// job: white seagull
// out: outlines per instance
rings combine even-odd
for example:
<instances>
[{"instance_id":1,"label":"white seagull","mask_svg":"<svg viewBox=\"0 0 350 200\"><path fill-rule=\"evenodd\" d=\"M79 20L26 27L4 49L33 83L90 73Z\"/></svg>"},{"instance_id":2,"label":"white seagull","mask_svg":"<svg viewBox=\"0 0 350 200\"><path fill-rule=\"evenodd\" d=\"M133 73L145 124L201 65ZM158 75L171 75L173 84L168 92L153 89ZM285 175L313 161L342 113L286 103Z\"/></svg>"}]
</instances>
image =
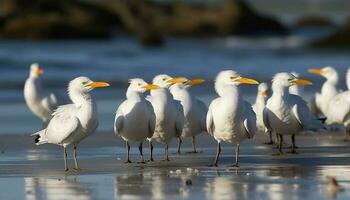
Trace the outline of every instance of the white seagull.
<instances>
[{"instance_id":1,"label":"white seagull","mask_svg":"<svg viewBox=\"0 0 350 200\"><path fill-rule=\"evenodd\" d=\"M263 119L263 111L265 107L267 99L268 99L269 92L269 88L267 83L260 83L258 86L258 90L256 100L252 107L256 115L256 119L257 131L261 133L265 133L267 130L264 124ZM274 144L271 131L269 131L269 141L264 144Z\"/></svg>"},{"instance_id":2,"label":"white seagull","mask_svg":"<svg viewBox=\"0 0 350 200\"><path fill-rule=\"evenodd\" d=\"M68 95L73 103L64 105L58 107L53 114L53 118L49 122L46 128L32 135L36 136L35 143L38 145L49 143L63 146L64 150L64 165L65 171L68 171L67 164L67 154L66 147L72 143L74 146L74 151L73 155L75 164L75 170L79 170L77 159L77 146L79 142L94 132L98 125L97 110L97 106L89 92L95 88L107 87L109 84L105 82L95 82L86 77L78 77L69 82L68 89Z\"/></svg>"},{"instance_id":3,"label":"white seagull","mask_svg":"<svg viewBox=\"0 0 350 200\"><path fill-rule=\"evenodd\" d=\"M205 104L190 93L188 90L191 86L203 83L205 81L202 79L195 79L189 80L185 78L186 82L173 84L170 88L170 91L174 98L176 100L180 101L183 108L184 116L184 125L181 136L178 139L178 146L177 153L180 153L180 150L183 138L192 137L192 149L193 149L191 153L197 153L196 148L195 141L195 137L201 133L206 131L206 124L205 122L206 118L207 108Z\"/></svg>"},{"instance_id":4,"label":"white seagull","mask_svg":"<svg viewBox=\"0 0 350 200\"><path fill-rule=\"evenodd\" d=\"M130 84L127 90L126 95L126 100L121 103L116 112L114 124L114 131L116 135L121 137L126 143L127 155L126 163L131 163L129 158L130 148L130 142L135 142L139 143L139 150L141 158L140 162L144 163L142 148L143 141L147 139L152 137L154 131L155 125L155 115L151 103L145 99L144 93L147 90L159 89L159 87L155 85L151 85L147 84L144 80L138 78L134 78L129 81Z\"/></svg>"},{"instance_id":5,"label":"white seagull","mask_svg":"<svg viewBox=\"0 0 350 200\"><path fill-rule=\"evenodd\" d=\"M45 93L45 92L42 86L40 78L44 71L37 63L33 63L30 67L30 71L29 76L26 81L24 87L24 97L27 105L33 114L42 120L45 127L52 117L53 112L58 106L58 101L57 96L53 93Z\"/></svg>"},{"instance_id":6,"label":"white seagull","mask_svg":"<svg viewBox=\"0 0 350 200\"><path fill-rule=\"evenodd\" d=\"M263 118L265 126L270 130L274 132L278 135L279 143L279 153L275 155L281 155L284 153L282 151L283 135L292 135L292 151L289 153L296 153L295 148L295 135L302 131L309 130L319 130L324 128L321 122L315 118L315 117L310 111L308 107L306 102L299 96L295 95L289 93L289 87L295 84L302 85L310 85L311 83L309 80L298 79L290 73L277 73L274 77L272 83L272 88L273 92L272 96L268 100L266 106L263 113Z\"/></svg>"},{"instance_id":7,"label":"white seagull","mask_svg":"<svg viewBox=\"0 0 350 200\"><path fill-rule=\"evenodd\" d=\"M165 154L165 161L169 161L168 150L168 146L173 137L180 137L183 129L184 123L184 117L182 107L179 101L175 100L169 90L169 87L173 84L186 81L182 78L173 78L164 74L155 76L153 80L153 84L162 88L160 89L150 91L150 96L146 97L151 103L155 113L156 119L155 129L152 137L148 138L150 147L150 161L153 161L153 141L159 142L164 144Z\"/></svg>"},{"instance_id":8,"label":"white seagull","mask_svg":"<svg viewBox=\"0 0 350 200\"><path fill-rule=\"evenodd\" d=\"M248 138L252 138L256 131L256 116L250 104L244 100L242 95L240 92L238 85L243 84L259 84L256 80L241 77L237 72L230 70L222 71L217 75L215 82L215 89L219 97L213 100L210 104L207 115L206 124L208 133L212 135L218 143L217 148L217 152L215 161L213 165L217 166L220 153L221 153L221 142L227 142L236 144L236 161L235 166L238 166L239 146L242 141Z\"/></svg>"},{"instance_id":9,"label":"white seagull","mask_svg":"<svg viewBox=\"0 0 350 200\"><path fill-rule=\"evenodd\" d=\"M315 95L313 103L314 103L314 107L319 111L326 117L328 117L327 115L327 111L330 99L332 98L340 92L337 90L338 78L338 74L336 70L332 67L328 66L318 69L309 69L309 72L313 74L319 75L325 78L326 78L326 80L322 86L321 91L319 94L318 91Z\"/></svg>"},{"instance_id":10,"label":"white seagull","mask_svg":"<svg viewBox=\"0 0 350 200\"><path fill-rule=\"evenodd\" d=\"M329 102L327 114L327 124L332 124L334 123L339 124L343 124L345 129L344 136L344 140L347 140L347 135L349 134L350 130L350 68L349 68L346 75L346 79L348 90L344 92L339 93L329 100Z\"/></svg>"}]
</instances>

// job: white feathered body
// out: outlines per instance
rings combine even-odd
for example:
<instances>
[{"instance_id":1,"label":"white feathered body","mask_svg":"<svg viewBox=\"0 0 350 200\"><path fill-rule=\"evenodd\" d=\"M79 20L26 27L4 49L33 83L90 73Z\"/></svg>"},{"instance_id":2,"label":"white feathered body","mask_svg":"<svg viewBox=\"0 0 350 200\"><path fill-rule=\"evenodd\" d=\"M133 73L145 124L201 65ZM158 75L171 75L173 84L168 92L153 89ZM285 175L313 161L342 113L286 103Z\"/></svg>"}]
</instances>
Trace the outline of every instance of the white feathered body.
<instances>
[{"instance_id":1,"label":"white feathered body","mask_svg":"<svg viewBox=\"0 0 350 200\"><path fill-rule=\"evenodd\" d=\"M34 115L41 119L44 123L47 123L52 117L53 110L56 109L58 105L56 96L52 93L45 95L40 82L40 79L38 78L29 77L26 81L24 87L24 96L26 103L28 107Z\"/></svg>"},{"instance_id":2,"label":"white feathered body","mask_svg":"<svg viewBox=\"0 0 350 200\"><path fill-rule=\"evenodd\" d=\"M184 124L181 136L183 138L188 137L192 137L198 135L206 130L206 124L205 122L206 118L207 108L205 104L201 101L196 98L192 95L189 92L186 88L173 88L175 85L171 87L171 92L174 97L174 99L180 101L183 109L184 117Z\"/></svg>"},{"instance_id":3,"label":"white feathered body","mask_svg":"<svg viewBox=\"0 0 350 200\"><path fill-rule=\"evenodd\" d=\"M126 100L118 107L115 118L114 129L116 135L120 135L125 141L132 142L141 142L148 138L152 136L154 130L155 118L152 106L150 102L146 101L144 97L140 96L132 97Z\"/></svg>"},{"instance_id":4,"label":"white feathered body","mask_svg":"<svg viewBox=\"0 0 350 200\"><path fill-rule=\"evenodd\" d=\"M323 85L321 89L321 93L316 93L315 96L315 102L316 106L322 113L324 115L327 117L328 113L328 106L331 99L338 94L338 92L335 86L335 84L329 81L326 81Z\"/></svg>"},{"instance_id":5,"label":"white feathered body","mask_svg":"<svg viewBox=\"0 0 350 200\"><path fill-rule=\"evenodd\" d=\"M80 104L70 104L59 106L55 112L53 113L53 117L50 121L46 129L32 135L38 135L39 137L36 142L36 144L40 144L49 143L61 145L66 146L70 144L78 144L82 140L94 132L98 126L97 109L96 103L94 102L89 94L84 95L75 97L79 100Z\"/></svg>"},{"instance_id":6,"label":"white feathered body","mask_svg":"<svg viewBox=\"0 0 350 200\"><path fill-rule=\"evenodd\" d=\"M298 97L295 95L287 94L286 96L272 95L272 97L267 101L266 108L264 111L268 121L268 126L270 126L276 133L288 135L293 134L299 133L302 129L302 127L298 121L293 111L293 107L295 104L291 98L294 97Z\"/></svg>"},{"instance_id":7,"label":"white feathered body","mask_svg":"<svg viewBox=\"0 0 350 200\"><path fill-rule=\"evenodd\" d=\"M346 91L341 93L337 95L329 101L329 105L327 116L327 122L328 124L332 124L336 123L339 124L343 124L347 128L350 124L350 91Z\"/></svg>"},{"instance_id":8,"label":"white feathered body","mask_svg":"<svg viewBox=\"0 0 350 200\"><path fill-rule=\"evenodd\" d=\"M242 99L239 95L228 95L230 96L221 97L214 99L210 104L207 116L207 128L209 133L219 142L227 142L235 144L241 143L244 139L248 138L247 136L253 137L256 131L256 118L250 104Z\"/></svg>"},{"instance_id":9,"label":"white feathered body","mask_svg":"<svg viewBox=\"0 0 350 200\"><path fill-rule=\"evenodd\" d=\"M305 101L299 96L287 93L282 95L276 94L278 95L273 94L267 102L266 108L264 110L264 115L263 115L265 126L269 129L279 134L286 135L297 134L302 131L309 130L319 130L323 128L323 126L320 121L318 121L310 111Z\"/></svg>"},{"instance_id":10,"label":"white feathered body","mask_svg":"<svg viewBox=\"0 0 350 200\"><path fill-rule=\"evenodd\" d=\"M265 99L266 97L259 95L258 95L255 103L252 107L256 115L256 119L257 129L259 132L264 133L266 130L266 128L263 121L263 113L265 106L266 102Z\"/></svg>"},{"instance_id":11,"label":"white feathered body","mask_svg":"<svg viewBox=\"0 0 350 200\"><path fill-rule=\"evenodd\" d=\"M183 117L183 113L182 108L180 102L174 100L168 89L158 89L160 90L151 91L151 95L147 98L151 103L154 110L155 115L156 119L155 127L153 135L150 139L151 141L155 141L163 143L169 143L173 137L180 137L183 127L184 120Z\"/></svg>"}]
</instances>

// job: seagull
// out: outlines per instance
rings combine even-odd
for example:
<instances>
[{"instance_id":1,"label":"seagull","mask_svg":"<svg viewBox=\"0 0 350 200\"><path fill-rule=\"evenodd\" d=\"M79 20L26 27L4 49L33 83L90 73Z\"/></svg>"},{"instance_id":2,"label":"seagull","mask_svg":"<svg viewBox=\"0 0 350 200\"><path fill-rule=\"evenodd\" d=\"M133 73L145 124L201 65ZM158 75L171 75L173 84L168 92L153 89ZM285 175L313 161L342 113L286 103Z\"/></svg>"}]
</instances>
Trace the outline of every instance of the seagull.
<instances>
[{"instance_id":1,"label":"seagull","mask_svg":"<svg viewBox=\"0 0 350 200\"><path fill-rule=\"evenodd\" d=\"M126 143L127 155L126 163L131 163L129 158L130 148L130 142L135 142L139 143L139 150L141 158L140 162L144 163L142 148L143 141L148 138L152 137L155 127L155 115L152 106L149 101L146 100L143 93L147 90L152 90L159 89L159 86L147 84L143 79L138 78L134 78L129 81L130 84L127 90L126 95L126 100L121 103L116 112L114 124L114 131L116 135L121 137Z\"/></svg>"},{"instance_id":2,"label":"seagull","mask_svg":"<svg viewBox=\"0 0 350 200\"><path fill-rule=\"evenodd\" d=\"M53 113L53 117L49 122L46 128L36 133L32 134L32 136L36 136L35 143L39 145L48 143L63 146L64 150L64 167L65 171L68 171L67 164L67 153L66 149L68 145L73 144L74 148L74 152L73 154L75 165L75 170L79 170L77 159L77 147L79 142L94 132L98 125L97 110L97 106L89 92L95 88L109 87L109 84L105 82L95 82L86 77L78 77L69 82L68 89L68 95L73 103L59 106Z\"/></svg>"},{"instance_id":3,"label":"seagull","mask_svg":"<svg viewBox=\"0 0 350 200\"><path fill-rule=\"evenodd\" d=\"M327 124L332 124L334 123L339 124L343 124L345 129L344 136L344 140L347 140L347 135L349 134L350 130L350 68L349 68L346 75L347 84L348 90L340 93L336 95L332 98L329 101L329 103L327 113Z\"/></svg>"},{"instance_id":4,"label":"seagull","mask_svg":"<svg viewBox=\"0 0 350 200\"><path fill-rule=\"evenodd\" d=\"M254 104L252 107L256 115L257 122L256 120L257 127L257 131L263 133L267 132L266 131L266 128L263 121L263 111L265 107L267 99L268 99L269 92L269 88L267 84L268 83L260 83L258 86L258 91L255 103ZM274 144L271 131L269 131L269 142L264 143L266 144Z\"/></svg>"},{"instance_id":5,"label":"seagull","mask_svg":"<svg viewBox=\"0 0 350 200\"><path fill-rule=\"evenodd\" d=\"M321 91L319 94L318 91L315 95L313 103L315 108L319 111L326 117L328 117L327 115L327 111L330 99L332 98L340 92L336 89L338 82L338 74L336 70L332 67L331 66L327 66L319 69L309 69L308 71L313 74L319 75L325 78L326 78L326 80L322 86Z\"/></svg>"},{"instance_id":6,"label":"seagull","mask_svg":"<svg viewBox=\"0 0 350 200\"><path fill-rule=\"evenodd\" d=\"M236 72L232 70L226 70L220 72L217 76L215 82L215 89L219 97L213 100L210 104L206 119L206 124L209 135L210 134L214 137L217 142L217 152L215 161L213 166L217 166L220 153L221 153L221 142L227 142L236 144L236 162L234 166L238 167L238 160L240 143L244 140L248 138L248 139L253 137L256 131L256 116L250 104L244 100L238 86L241 84L258 84L257 80L242 77Z\"/></svg>"},{"instance_id":7,"label":"seagull","mask_svg":"<svg viewBox=\"0 0 350 200\"><path fill-rule=\"evenodd\" d=\"M279 142L279 153L275 155L281 155L284 153L282 151L283 135L292 135L292 150L288 153L297 153L295 150L295 135L302 131L309 130L319 130L324 128L321 122L315 118L315 117L310 111L308 107L306 102L299 96L295 95L289 93L289 87L296 84L301 85L311 85L311 81L296 78L296 77L289 73L277 73L274 77L272 83L272 88L273 92L272 96L268 100L266 106L263 112L263 119L264 123L268 130L275 132L278 136Z\"/></svg>"},{"instance_id":8,"label":"seagull","mask_svg":"<svg viewBox=\"0 0 350 200\"><path fill-rule=\"evenodd\" d=\"M178 139L178 146L177 153L180 154L180 150L182 142L182 138L191 137L192 139L192 149L193 149L191 153L197 153L196 148L195 141L195 137L199 134L206 131L206 124L205 124L207 109L206 105L201 101L192 95L190 93L188 90L191 86L203 83L205 81L202 79L197 79L189 80L184 77L185 82L176 83L172 85L169 89L175 100L179 100L183 108L184 116L184 125L181 136Z\"/></svg>"},{"instance_id":9,"label":"seagull","mask_svg":"<svg viewBox=\"0 0 350 200\"><path fill-rule=\"evenodd\" d=\"M153 80L153 84L159 86L160 89L150 91L150 96L147 97L147 100L150 101L154 110L156 118L155 130L154 131L153 136L148 138L149 142L150 150L150 161L154 161L153 156L153 141L159 142L164 144L165 154L165 161L169 161L168 150L168 146L173 137L180 137L183 129L184 123L184 116L181 104L179 101L174 100L173 95L170 93L169 88L172 84L184 82L186 81L186 79L180 78L173 78L165 74L155 76Z\"/></svg>"},{"instance_id":10,"label":"seagull","mask_svg":"<svg viewBox=\"0 0 350 200\"><path fill-rule=\"evenodd\" d=\"M24 97L27 105L33 114L42 120L45 127L52 117L53 112L58 106L58 100L57 96L53 93L45 93L41 83L41 75L45 72L37 63L33 63L30 67L30 71L29 76L25 82L24 89Z\"/></svg>"}]
</instances>

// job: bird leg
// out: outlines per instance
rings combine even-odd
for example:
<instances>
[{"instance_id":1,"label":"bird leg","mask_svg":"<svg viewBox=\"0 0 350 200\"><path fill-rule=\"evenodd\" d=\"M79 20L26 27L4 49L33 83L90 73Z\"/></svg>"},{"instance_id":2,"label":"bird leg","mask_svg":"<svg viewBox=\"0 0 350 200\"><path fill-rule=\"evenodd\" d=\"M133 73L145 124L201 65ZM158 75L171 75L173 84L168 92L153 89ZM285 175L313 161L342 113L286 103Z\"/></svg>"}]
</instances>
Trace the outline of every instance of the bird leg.
<instances>
[{"instance_id":1,"label":"bird leg","mask_svg":"<svg viewBox=\"0 0 350 200\"><path fill-rule=\"evenodd\" d=\"M64 148L64 171L68 171L69 170L67 166L67 150L65 145Z\"/></svg>"},{"instance_id":2,"label":"bird leg","mask_svg":"<svg viewBox=\"0 0 350 200\"><path fill-rule=\"evenodd\" d=\"M154 161L153 156L153 145L151 141L149 141L149 145L150 155L150 160L148 161L153 162Z\"/></svg>"},{"instance_id":3,"label":"bird leg","mask_svg":"<svg viewBox=\"0 0 350 200\"><path fill-rule=\"evenodd\" d=\"M192 136L192 150L193 148L192 152L189 153L198 153L196 150L195 136Z\"/></svg>"},{"instance_id":4,"label":"bird leg","mask_svg":"<svg viewBox=\"0 0 350 200\"><path fill-rule=\"evenodd\" d=\"M239 162L239 153L240 149L239 151L240 145L241 144L237 144L236 147L235 154L236 152L236 161L234 165L232 166L235 167L239 167L238 160Z\"/></svg>"},{"instance_id":5,"label":"bird leg","mask_svg":"<svg viewBox=\"0 0 350 200\"><path fill-rule=\"evenodd\" d=\"M219 156L221 152L221 146L220 142L218 142L217 147L217 152L216 157L214 162L211 166L217 167L218 165Z\"/></svg>"},{"instance_id":6,"label":"bird leg","mask_svg":"<svg viewBox=\"0 0 350 200\"><path fill-rule=\"evenodd\" d=\"M143 153L143 144L144 143L140 142L139 147L140 156L140 160L139 163L146 163L144 162Z\"/></svg>"},{"instance_id":7,"label":"bird leg","mask_svg":"<svg viewBox=\"0 0 350 200\"><path fill-rule=\"evenodd\" d=\"M168 143L165 143L164 148L165 152L165 156L164 161L170 161L168 151Z\"/></svg>"},{"instance_id":8,"label":"bird leg","mask_svg":"<svg viewBox=\"0 0 350 200\"><path fill-rule=\"evenodd\" d=\"M269 140L270 141L263 143L267 145L271 145L275 144L272 137L272 133L270 130L268 134L269 134Z\"/></svg>"},{"instance_id":9,"label":"bird leg","mask_svg":"<svg viewBox=\"0 0 350 200\"><path fill-rule=\"evenodd\" d=\"M182 141L181 137L178 137L178 143L177 150L177 154L181 154L180 148L181 148Z\"/></svg>"},{"instance_id":10,"label":"bird leg","mask_svg":"<svg viewBox=\"0 0 350 200\"><path fill-rule=\"evenodd\" d=\"M129 156L130 158L130 145L128 141L126 141L126 147L127 153L126 158L127 156L125 163L131 163Z\"/></svg>"},{"instance_id":11,"label":"bird leg","mask_svg":"<svg viewBox=\"0 0 350 200\"><path fill-rule=\"evenodd\" d=\"M276 133L278 137L278 146L279 152L272 155L274 156L278 156L283 155L282 147L283 145L283 136L280 134L278 134Z\"/></svg>"},{"instance_id":12,"label":"bird leg","mask_svg":"<svg viewBox=\"0 0 350 200\"><path fill-rule=\"evenodd\" d=\"M294 149L296 148L295 141L295 134L292 134L291 138L292 144L292 150L286 153L294 154L297 154L298 152Z\"/></svg>"},{"instance_id":13,"label":"bird leg","mask_svg":"<svg viewBox=\"0 0 350 200\"><path fill-rule=\"evenodd\" d=\"M76 171L82 170L79 168L79 167L77 159L77 146L78 145L74 144L73 151L73 159L74 157L75 168L72 168Z\"/></svg>"},{"instance_id":14,"label":"bird leg","mask_svg":"<svg viewBox=\"0 0 350 200\"><path fill-rule=\"evenodd\" d=\"M296 149L300 147L296 146L295 141L295 134L292 134L291 139L292 143L293 144L287 147L292 149L291 152L293 151L293 147L295 152L295 148Z\"/></svg>"}]
</instances>

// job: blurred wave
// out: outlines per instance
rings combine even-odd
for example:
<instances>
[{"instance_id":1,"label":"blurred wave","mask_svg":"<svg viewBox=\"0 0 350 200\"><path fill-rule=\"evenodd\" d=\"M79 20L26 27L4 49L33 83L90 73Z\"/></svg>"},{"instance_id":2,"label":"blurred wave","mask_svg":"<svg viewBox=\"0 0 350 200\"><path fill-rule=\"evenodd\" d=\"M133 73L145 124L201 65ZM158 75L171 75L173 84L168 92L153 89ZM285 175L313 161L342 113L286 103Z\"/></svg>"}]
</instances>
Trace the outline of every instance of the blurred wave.
<instances>
[{"instance_id":1,"label":"blurred wave","mask_svg":"<svg viewBox=\"0 0 350 200\"><path fill-rule=\"evenodd\" d=\"M309 76L305 71L310 67L321 67L327 65L332 65L343 72L349 67L350 59L348 51L325 50L316 50L304 48L304 44L309 41L310 35L295 34L287 37L253 38L232 37L220 38L203 38L199 39L187 38L170 38L162 48L146 48L139 45L134 38L126 36L116 38L112 40L90 41L85 40L67 41L0 41L0 102L22 99L22 90L24 82L28 74L29 65L34 62L38 62L45 70L43 81L46 87L50 89L65 92L67 84L70 80L78 76L84 75L96 80L103 80L110 81L115 89L125 89L128 78L141 77L150 82L154 74L165 73L176 76L201 77L210 81L214 79L217 72L223 69L234 69L243 74L250 75L261 81L269 81L273 74L280 71L296 71L305 76Z\"/></svg>"}]
</instances>

